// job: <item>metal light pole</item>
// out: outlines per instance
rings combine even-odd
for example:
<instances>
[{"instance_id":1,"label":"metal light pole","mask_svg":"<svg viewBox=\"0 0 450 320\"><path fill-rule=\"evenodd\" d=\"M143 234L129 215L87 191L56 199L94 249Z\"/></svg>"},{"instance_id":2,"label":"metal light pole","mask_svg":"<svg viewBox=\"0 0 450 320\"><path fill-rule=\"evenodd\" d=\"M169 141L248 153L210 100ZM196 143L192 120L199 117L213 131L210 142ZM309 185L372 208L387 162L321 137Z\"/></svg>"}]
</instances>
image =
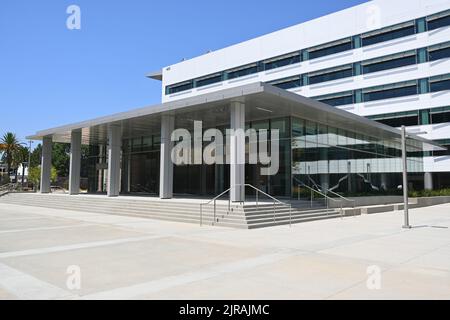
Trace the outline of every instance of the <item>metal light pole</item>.
<instances>
[{"instance_id":1,"label":"metal light pole","mask_svg":"<svg viewBox=\"0 0 450 320\"><path fill-rule=\"evenodd\" d=\"M31 164L32 143L33 143L31 139L29 142L29 148L28 163L28 167L27 184L27 188L29 188L29 180Z\"/></svg>"},{"instance_id":2,"label":"metal light pole","mask_svg":"<svg viewBox=\"0 0 450 320\"><path fill-rule=\"evenodd\" d=\"M406 127L402 126L401 130L402 150L403 175L403 183L404 205L404 224L403 228L407 229L411 229L411 227L409 223L409 208L408 185L408 179L407 158L406 137L407 137L406 132Z\"/></svg>"}]
</instances>

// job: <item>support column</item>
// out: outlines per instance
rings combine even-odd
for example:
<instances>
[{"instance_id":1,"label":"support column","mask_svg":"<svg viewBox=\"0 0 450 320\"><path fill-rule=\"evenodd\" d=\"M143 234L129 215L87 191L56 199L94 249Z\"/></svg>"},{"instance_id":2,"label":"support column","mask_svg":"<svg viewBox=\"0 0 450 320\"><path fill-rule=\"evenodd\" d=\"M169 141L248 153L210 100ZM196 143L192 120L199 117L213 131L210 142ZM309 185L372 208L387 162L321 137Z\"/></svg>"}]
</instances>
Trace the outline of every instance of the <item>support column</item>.
<instances>
[{"instance_id":1,"label":"support column","mask_svg":"<svg viewBox=\"0 0 450 320\"><path fill-rule=\"evenodd\" d=\"M78 195L80 191L80 180L81 158L81 145L82 137L81 130L75 130L77 131L72 131L71 136L70 162L69 177L69 195Z\"/></svg>"},{"instance_id":2,"label":"support column","mask_svg":"<svg viewBox=\"0 0 450 320\"><path fill-rule=\"evenodd\" d=\"M433 174L428 172L424 174L424 186L425 190L433 190Z\"/></svg>"},{"instance_id":3,"label":"support column","mask_svg":"<svg viewBox=\"0 0 450 320\"><path fill-rule=\"evenodd\" d=\"M52 137L43 137L42 147L41 170L40 193L50 193L51 181L52 154Z\"/></svg>"},{"instance_id":4,"label":"support column","mask_svg":"<svg viewBox=\"0 0 450 320\"><path fill-rule=\"evenodd\" d=\"M120 190L120 170L121 166L120 163L121 149L121 145L122 135L120 126L110 126L108 129L108 172L107 193L108 197L115 197L119 196Z\"/></svg>"},{"instance_id":5,"label":"support column","mask_svg":"<svg viewBox=\"0 0 450 320\"><path fill-rule=\"evenodd\" d=\"M173 163L171 157L172 149L174 144L171 140L171 135L175 128L175 120L174 116L164 115L161 120L161 138L160 161L160 199L169 199L173 198Z\"/></svg>"},{"instance_id":6,"label":"support column","mask_svg":"<svg viewBox=\"0 0 450 320\"><path fill-rule=\"evenodd\" d=\"M231 118L231 128L232 132L230 142L230 182L231 192L230 190L231 201L236 202L241 202L245 201L245 127L245 105L242 101L231 102L230 108Z\"/></svg>"}]
</instances>

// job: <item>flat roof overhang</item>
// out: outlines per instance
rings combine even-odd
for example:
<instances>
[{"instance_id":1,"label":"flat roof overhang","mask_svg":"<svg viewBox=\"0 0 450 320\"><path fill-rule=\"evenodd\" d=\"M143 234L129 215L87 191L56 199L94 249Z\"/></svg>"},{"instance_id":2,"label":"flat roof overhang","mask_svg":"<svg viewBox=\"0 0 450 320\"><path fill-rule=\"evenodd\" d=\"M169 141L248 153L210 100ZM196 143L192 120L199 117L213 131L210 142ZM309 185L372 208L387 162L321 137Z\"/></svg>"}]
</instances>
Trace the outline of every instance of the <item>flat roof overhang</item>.
<instances>
[{"instance_id":1,"label":"flat roof overhang","mask_svg":"<svg viewBox=\"0 0 450 320\"><path fill-rule=\"evenodd\" d=\"M400 130L325 104L273 86L265 83L255 83L216 92L142 108L40 131L26 138L32 140L41 140L45 137L51 136L55 142L69 143L72 130L82 130L83 144L105 143L108 125L122 125L125 137L138 137L149 132L158 132L162 115L175 115L179 119L176 127L183 127L183 120L187 126L194 120L200 120L205 121L205 125L224 124L229 123L229 103L238 100L246 103L246 121L252 121L285 116L296 116L300 118L343 129L384 140L401 140L401 134ZM409 133L408 137L417 150L430 151L447 150L435 142Z\"/></svg>"}]
</instances>

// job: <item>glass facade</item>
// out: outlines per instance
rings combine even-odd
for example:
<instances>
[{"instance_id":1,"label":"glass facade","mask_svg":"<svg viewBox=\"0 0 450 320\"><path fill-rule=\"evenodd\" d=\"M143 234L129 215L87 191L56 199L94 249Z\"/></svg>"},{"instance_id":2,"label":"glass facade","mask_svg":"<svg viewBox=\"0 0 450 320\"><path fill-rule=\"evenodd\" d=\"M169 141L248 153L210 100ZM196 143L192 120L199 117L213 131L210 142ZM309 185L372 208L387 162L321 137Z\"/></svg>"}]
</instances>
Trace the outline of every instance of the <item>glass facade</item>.
<instances>
[{"instance_id":1,"label":"glass facade","mask_svg":"<svg viewBox=\"0 0 450 320\"><path fill-rule=\"evenodd\" d=\"M260 142L262 129L269 130L267 145L268 154L272 154L270 132L275 129L279 131L279 170L275 175L267 176L262 174L261 169L267 165L249 163L250 145L247 137L246 148L245 182L274 196L281 197L301 197L303 190L300 185L304 184L324 190L330 190L347 195L365 194L369 195L390 190L395 191L401 183L401 150L399 141L388 141L295 117L283 117L247 122L246 129L255 129ZM159 192L160 166L160 135L149 135L124 140L122 145L121 194L157 196ZM229 174L230 166L226 164L217 164L209 165L204 164L174 165L174 195L211 196L217 195L229 188L230 183ZM89 192L93 193L106 192L107 166L106 146L92 146L91 156L86 159L86 170L88 177ZM420 148L410 141L408 147L410 153L409 172L423 172L423 167ZM229 126L216 127L224 133ZM222 145L224 156L228 153L227 147ZM204 149L210 142L203 142ZM247 190L248 194L252 195L253 190Z\"/></svg>"}]
</instances>

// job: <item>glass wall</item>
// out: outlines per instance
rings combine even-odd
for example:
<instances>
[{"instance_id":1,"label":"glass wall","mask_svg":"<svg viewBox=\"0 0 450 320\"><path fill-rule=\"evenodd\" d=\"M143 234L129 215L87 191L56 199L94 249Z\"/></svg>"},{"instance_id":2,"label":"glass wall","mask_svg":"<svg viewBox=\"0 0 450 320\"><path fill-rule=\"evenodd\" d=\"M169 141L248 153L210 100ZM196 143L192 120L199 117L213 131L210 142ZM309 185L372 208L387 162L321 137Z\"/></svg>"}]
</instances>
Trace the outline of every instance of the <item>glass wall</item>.
<instances>
[{"instance_id":1,"label":"glass wall","mask_svg":"<svg viewBox=\"0 0 450 320\"><path fill-rule=\"evenodd\" d=\"M292 163L293 197L301 197L302 185L306 185L321 191L329 190L348 195L376 194L382 192L398 190L402 182L401 146L399 141L386 141L349 131L328 126L297 118L292 118ZM423 172L423 162L420 155L414 156L420 149L411 141L408 146L409 154L409 172ZM416 186L420 189L424 186Z\"/></svg>"},{"instance_id":2,"label":"glass wall","mask_svg":"<svg viewBox=\"0 0 450 320\"><path fill-rule=\"evenodd\" d=\"M248 136L246 140L246 151L245 182L276 197L296 197L301 196L302 185L307 185L317 190L338 192L344 195L374 195L390 191L399 192L402 181L401 145L399 140L388 141L349 130L334 127L295 117L284 117L247 122L246 129L255 129L259 141L266 143L268 157L272 156L270 140L275 137L269 133L274 130L279 130L279 171L274 175L264 175L261 169L269 167L261 162L261 146L258 144L259 158L258 164L248 162L251 148ZM160 135L149 135L124 140L122 151L121 184L121 194L137 194L157 196L159 192L160 166ZM212 196L217 195L230 187L230 166L226 164L217 164L209 165L203 164L174 165L174 195ZM107 177L107 145L92 146L83 171L88 177L89 193L106 193ZM418 145L413 141L408 141L408 170L414 175L423 173L423 153ZM423 189L423 181L412 179L415 189ZM268 141L262 141L261 130L268 130ZM224 135L222 141L226 141L225 133L228 126L217 127ZM229 150L222 144L224 157L229 156ZM247 192L250 197L255 192L249 189ZM203 149L211 143L203 142Z\"/></svg>"}]
</instances>

